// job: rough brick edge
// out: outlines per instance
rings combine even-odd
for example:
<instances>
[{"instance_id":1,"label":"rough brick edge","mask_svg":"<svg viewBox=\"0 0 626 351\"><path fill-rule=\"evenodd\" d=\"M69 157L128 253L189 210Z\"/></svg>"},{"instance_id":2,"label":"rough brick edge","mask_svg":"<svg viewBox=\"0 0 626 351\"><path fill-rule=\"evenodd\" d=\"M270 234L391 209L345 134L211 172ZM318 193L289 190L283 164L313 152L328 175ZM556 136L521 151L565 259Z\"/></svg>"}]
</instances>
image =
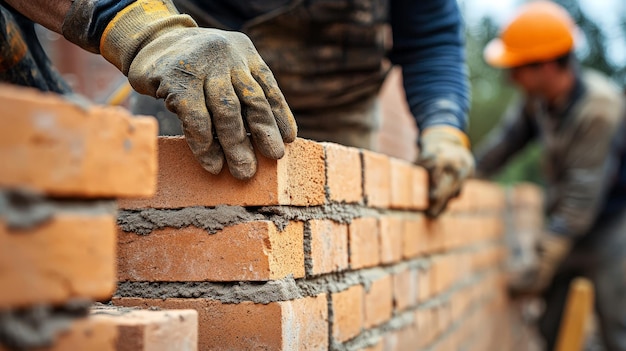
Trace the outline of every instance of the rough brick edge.
<instances>
[{"instance_id":1,"label":"rough brick edge","mask_svg":"<svg viewBox=\"0 0 626 351\"><path fill-rule=\"evenodd\" d=\"M131 116L124 108L94 106L82 107L67 101L54 94L39 92L33 89L4 85L0 85L0 105L7 108L0 117L5 128L0 130L0 158L8 167L0 175L0 187L27 189L31 191L62 197L67 196L88 198L103 197L125 197L150 196L155 192L157 122L152 118Z\"/></svg>"}]
</instances>

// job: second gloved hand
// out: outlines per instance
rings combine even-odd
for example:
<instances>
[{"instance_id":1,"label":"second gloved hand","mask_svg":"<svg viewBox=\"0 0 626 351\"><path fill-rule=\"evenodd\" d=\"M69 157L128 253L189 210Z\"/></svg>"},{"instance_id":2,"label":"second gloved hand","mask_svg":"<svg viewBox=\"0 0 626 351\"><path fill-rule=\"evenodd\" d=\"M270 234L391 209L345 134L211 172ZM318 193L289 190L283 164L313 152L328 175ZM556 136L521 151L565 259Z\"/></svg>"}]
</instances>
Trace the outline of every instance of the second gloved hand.
<instances>
[{"instance_id":1,"label":"second gloved hand","mask_svg":"<svg viewBox=\"0 0 626 351\"><path fill-rule=\"evenodd\" d=\"M101 54L125 73L134 89L140 93L164 99L168 109L177 114L181 121L185 135L191 150L204 168L214 174L220 173L225 158L232 176L241 179L251 178L256 172L257 162L253 149L253 145L266 157L279 160L284 154L284 142L292 142L296 139L297 128L292 114L271 72L257 52L248 37L241 33L197 27L194 21L188 16L178 14L169 1L139 0L120 11L108 25L102 36L100 48Z\"/></svg>"},{"instance_id":2,"label":"second gloved hand","mask_svg":"<svg viewBox=\"0 0 626 351\"><path fill-rule=\"evenodd\" d=\"M473 174L474 168L474 160L469 148L469 142L466 135L462 131L450 126L432 126L421 132L420 143L420 152L416 163L424 167L429 172L429 207L426 214L431 217L436 217L444 211L449 200L459 195L464 180Z\"/></svg>"},{"instance_id":3,"label":"second gloved hand","mask_svg":"<svg viewBox=\"0 0 626 351\"><path fill-rule=\"evenodd\" d=\"M509 290L513 296L536 295L542 292L551 282L557 269L571 249L571 240L564 236L552 233L543 233L535 247L536 253L536 263L520 275L510 278L509 285Z\"/></svg>"}]
</instances>

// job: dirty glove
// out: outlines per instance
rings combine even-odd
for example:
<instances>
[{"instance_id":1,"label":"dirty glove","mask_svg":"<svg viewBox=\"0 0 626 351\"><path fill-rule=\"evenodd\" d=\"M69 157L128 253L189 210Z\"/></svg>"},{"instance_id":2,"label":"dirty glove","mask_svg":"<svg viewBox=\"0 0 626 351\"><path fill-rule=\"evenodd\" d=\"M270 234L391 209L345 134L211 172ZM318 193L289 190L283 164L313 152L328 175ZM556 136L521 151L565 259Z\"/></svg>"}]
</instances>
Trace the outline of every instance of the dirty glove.
<instances>
[{"instance_id":1,"label":"dirty glove","mask_svg":"<svg viewBox=\"0 0 626 351\"><path fill-rule=\"evenodd\" d=\"M198 27L190 16L178 14L170 0L138 0L125 7L109 22L101 36L99 50L102 55L124 73L135 90L140 93L164 99L168 109L177 114L182 123L185 136L193 153L205 169L214 174L220 173L225 158L232 175L239 179L249 179L255 174L257 165L253 145L265 156L272 159L280 159L284 154L284 142L291 142L295 140L297 129L293 116L270 70L259 55L248 37L241 33ZM64 23L64 35L68 21L67 17ZM74 1L74 6L85 1Z\"/></svg>"},{"instance_id":2,"label":"dirty glove","mask_svg":"<svg viewBox=\"0 0 626 351\"><path fill-rule=\"evenodd\" d=\"M571 240L565 236L552 233L544 233L539 239L535 247L537 259L534 265L520 274L509 279L509 291L513 296L534 295L540 294L551 282L558 267L569 252L571 248Z\"/></svg>"},{"instance_id":3,"label":"dirty glove","mask_svg":"<svg viewBox=\"0 0 626 351\"><path fill-rule=\"evenodd\" d=\"M469 141L466 135L458 129L450 126L432 126L421 132L420 151L416 164L423 166L429 172L429 207L426 212L429 217L436 217L445 209L449 200L459 195L463 181L473 173L474 167L474 160L469 148Z\"/></svg>"}]
</instances>

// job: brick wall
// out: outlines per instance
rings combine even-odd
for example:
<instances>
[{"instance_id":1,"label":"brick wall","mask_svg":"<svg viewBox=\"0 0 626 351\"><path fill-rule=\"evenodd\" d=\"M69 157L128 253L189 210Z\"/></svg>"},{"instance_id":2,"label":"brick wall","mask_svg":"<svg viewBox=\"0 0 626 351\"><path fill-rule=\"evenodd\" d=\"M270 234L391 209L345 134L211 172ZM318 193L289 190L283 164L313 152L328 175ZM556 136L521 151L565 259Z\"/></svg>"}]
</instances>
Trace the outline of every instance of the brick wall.
<instances>
[{"instance_id":1,"label":"brick wall","mask_svg":"<svg viewBox=\"0 0 626 351\"><path fill-rule=\"evenodd\" d=\"M43 94L26 89L0 85L0 105L4 109L0 115L0 159L2 163L0 174L0 350L139 350L197 350L197 312L190 310L154 311L137 311L106 306L92 307L94 301L109 301L116 288L117 199L152 195L156 187L156 122L150 118L132 118L124 110L75 105L52 95Z\"/></svg>"},{"instance_id":2,"label":"brick wall","mask_svg":"<svg viewBox=\"0 0 626 351\"><path fill-rule=\"evenodd\" d=\"M52 337L52 349L129 350L331 350L528 350L527 324L516 305L507 300L504 283L508 241L506 225L530 222L514 220L522 212L535 219L542 201L535 187L525 186L507 192L492 183L469 180L461 197L436 221L422 215L427 203L426 171L400 159L358 149L300 139L287 146L285 158L275 162L260 157L258 174L247 183L232 178L226 170L216 177L200 168L182 138L164 137L157 139L153 120L129 117L123 109L94 107L86 109L47 95L0 86L0 105L7 106L0 144L0 154L5 166L0 174L0 283L0 313L3 317L42 309L71 310L77 301L90 306L93 301L111 301L115 306L93 306L88 316L71 319L70 327ZM7 326L0 323L0 343Z\"/></svg>"},{"instance_id":3,"label":"brick wall","mask_svg":"<svg viewBox=\"0 0 626 351\"><path fill-rule=\"evenodd\" d=\"M511 317L505 292L502 266L505 260L504 229L505 191L487 182L469 181L462 197L451 204L450 211L435 221L421 214L427 204L426 171L399 159L329 143L317 143L300 139L287 147L286 157L277 162L261 159L257 176L249 182L236 181L225 171L216 177L207 173L197 164L182 138L166 137L159 138L159 165L157 195L149 199L121 201L118 220L119 284L113 303L124 306L197 309L199 316L199 350L514 350L506 321Z\"/></svg>"}]
</instances>

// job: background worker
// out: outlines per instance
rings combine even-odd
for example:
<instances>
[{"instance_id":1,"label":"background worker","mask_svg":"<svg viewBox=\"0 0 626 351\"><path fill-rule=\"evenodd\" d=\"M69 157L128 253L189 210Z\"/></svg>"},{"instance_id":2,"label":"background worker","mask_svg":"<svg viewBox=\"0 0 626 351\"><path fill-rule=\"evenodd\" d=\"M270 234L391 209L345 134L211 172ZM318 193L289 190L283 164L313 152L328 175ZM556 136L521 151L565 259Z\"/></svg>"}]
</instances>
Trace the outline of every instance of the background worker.
<instances>
[{"instance_id":1,"label":"background worker","mask_svg":"<svg viewBox=\"0 0 626 351\"><path fill-rule=\"evenodd\" d=\"M390 22L393 35L392 62L402 66L407 99L421 131L419 163L430 172L430 216L440 214L450 198L458 194L463 180L472 173L473 163L466 134L469 93L465 66L461 17L455 0L420 2L405 0L314 1L280 0L267 2L251 1L196 1L177 4L208 28L200 28L190 16L180 14L169 0L80 0L30 1L0 0L5 40L17 37L8 28L14 19L22 15L58 33L87 50L100 54L122 71L137 92L164 100L167 109L177 114L191 150L205 169L214 174L220 173L225 158L232 175L240 179L251 178L257 169L253 146L267 157L278 159L284 155L284 143L296 138L296 125L291 111L264 59L275 73L284 92L297 115L302 137L337 142L347 145L374 149L373 137L379 123L377 93L389 69L384 60L388 47L385 30ZM26 42L33 39L20 21L18 35ZM20 45L8 45L9 51L22 52ZM262 53L260 57L250 39L239 30L249 35Z\"/></svg>"},{"instance_id":2,"label":"background worker","mask_svg":"<svg viewBox=\"0 0 626 351\"><path fill-rule=\"evenodd\" d=\"M538 138L543 148L543 173L546 184L546 226L538 241L536 265L509 282L513 294L541 294L547 305L540 320L539 329L546 341L548 350L554 349L560 321L570 282L577 276L586 276L592 280L596 291L596 307L602 338L608 351L626 350L626 162L623 142L626 137L624 132L625 100L619 89L600 73L580 70L573 53L575 26L568 13L558 5L547 1L535 1L522 6L517 14L502 30L499 37L490 42L484 50L484 57L490 65L508 70L512 82L522 90L523 98L520 104L511 108L507 116L477 152L477 175L483 177L492 175L531 140Z\"/></svg>"}]
</instances>

